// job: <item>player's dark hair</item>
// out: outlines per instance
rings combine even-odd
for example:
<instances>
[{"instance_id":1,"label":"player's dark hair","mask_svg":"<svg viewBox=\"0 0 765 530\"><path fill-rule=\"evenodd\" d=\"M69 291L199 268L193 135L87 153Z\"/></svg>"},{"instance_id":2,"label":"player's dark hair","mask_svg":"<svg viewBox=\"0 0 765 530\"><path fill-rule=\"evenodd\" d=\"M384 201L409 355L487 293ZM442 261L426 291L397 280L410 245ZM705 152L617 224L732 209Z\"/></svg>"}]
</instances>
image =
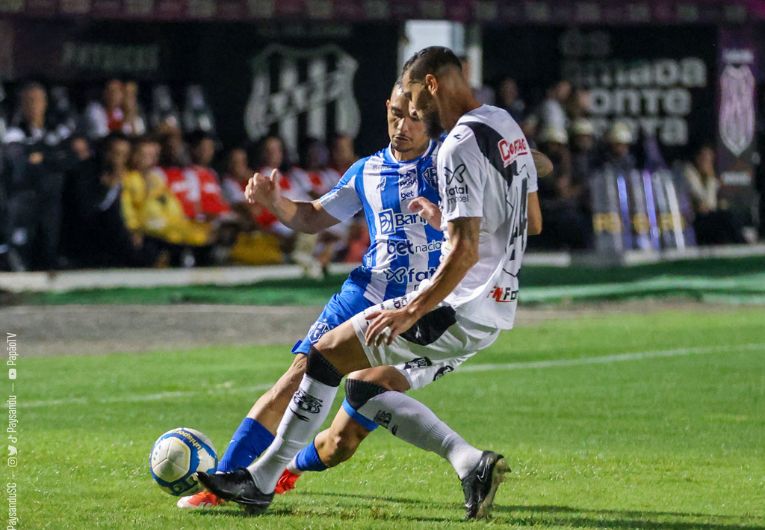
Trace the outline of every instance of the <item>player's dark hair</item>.
<instances>
[{"instance_id":1,"label":"player's dark hair","mask_svg":"<svg viewBox=\"0 0 765 530\"><path fill-rule=\"evenodd\" d=\"M424 79L427 74L436 74L443 68L449 66L455 67L461 71L462 69L461 61L451 49L439 46L431 46L418 51L409 58L403 66L402 73L409 71L410 79L419 81Z\"/></svg>"}]
</instances>

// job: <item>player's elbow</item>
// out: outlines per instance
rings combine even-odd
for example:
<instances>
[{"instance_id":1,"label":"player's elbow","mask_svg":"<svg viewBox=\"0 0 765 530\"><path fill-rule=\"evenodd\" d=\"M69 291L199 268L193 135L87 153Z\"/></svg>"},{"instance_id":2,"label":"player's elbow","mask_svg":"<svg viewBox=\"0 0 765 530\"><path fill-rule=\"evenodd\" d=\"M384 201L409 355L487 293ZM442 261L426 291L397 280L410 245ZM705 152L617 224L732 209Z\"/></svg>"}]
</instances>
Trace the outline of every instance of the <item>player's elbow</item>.
<instances>
[{"instance_id":1,"label":"player's elbow","mask_svg":"<svg viewBox=\"0 0 765 530\"><path fill-rule=\"evenodd\" d=\"M541 209L539 202L538 193L533 192L528 194L527 223L527 231L528 235L537 235L541 234L543 226L543 221Z\"/></svg>"},{"instance_id":2,"label":"player's elbow","mask_svg":"<svg viewBox=\"0 0 765 530\"><path fill-rule=\"evenodd\" d=\"M541 218L530 218L528 221L528 225L527 229L528 231L528 235L534 236L538 235L542 233L543 226Z\"/></svg>"}]
</instances>

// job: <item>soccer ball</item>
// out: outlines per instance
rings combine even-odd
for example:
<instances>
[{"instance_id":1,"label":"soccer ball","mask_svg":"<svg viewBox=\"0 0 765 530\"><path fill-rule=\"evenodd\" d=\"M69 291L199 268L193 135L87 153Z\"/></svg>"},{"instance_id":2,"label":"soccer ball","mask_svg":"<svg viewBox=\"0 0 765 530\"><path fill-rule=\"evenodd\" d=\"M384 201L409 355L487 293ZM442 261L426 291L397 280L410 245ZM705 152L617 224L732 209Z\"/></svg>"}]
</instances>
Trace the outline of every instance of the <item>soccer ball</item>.
<instances>
[{"instance_id":1,"label":"soccer ball","mask_svg":"<svg viewBox=\"0 0 765 530\"><path fill-rule=\"evenodd\" d=\"M193 494L201 489L197 479L197 471L211 473L215 471L218 461L216 452L210 440L202 433L196 430L184 427L174 429L165 433L158 438L154 444L149 459L150 472L153 478L160 487L169 494L176 496Z\"/></svg>"}]
</instances>

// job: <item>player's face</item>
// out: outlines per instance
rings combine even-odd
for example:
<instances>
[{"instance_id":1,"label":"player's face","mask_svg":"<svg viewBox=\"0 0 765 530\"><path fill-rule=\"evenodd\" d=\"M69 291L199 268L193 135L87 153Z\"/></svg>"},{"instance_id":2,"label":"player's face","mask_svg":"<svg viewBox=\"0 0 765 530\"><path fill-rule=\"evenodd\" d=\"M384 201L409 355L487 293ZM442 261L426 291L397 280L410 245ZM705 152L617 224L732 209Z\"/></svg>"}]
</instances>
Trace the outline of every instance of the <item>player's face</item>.
<instances>
[{"instance_id":1,"label":"player's face","mask_svg":"<svg viewBox=\"0 0 765 530\"><path fill-rule=\"evenodd\" d=\"M420 119L424 124L426 132L432 139L438 139L443 132L436 98L432 94L422 81L411 80L408 72L406 72L403 78L404 94L412 103Z\"/></svg>"},{"instance_id":2,"label":"player's face","mask_svg":"<svg viewBox=\"0 0 765 530\"><path fill-rule=\"evenodd\" d=\"M424 126L415 112L410 102L406 99L401 91L396 90L388 101L387 106L388 133L393 149L401 153L405 153L421 148L427 141L427 137Z\"/></svg>"}]
</instances>

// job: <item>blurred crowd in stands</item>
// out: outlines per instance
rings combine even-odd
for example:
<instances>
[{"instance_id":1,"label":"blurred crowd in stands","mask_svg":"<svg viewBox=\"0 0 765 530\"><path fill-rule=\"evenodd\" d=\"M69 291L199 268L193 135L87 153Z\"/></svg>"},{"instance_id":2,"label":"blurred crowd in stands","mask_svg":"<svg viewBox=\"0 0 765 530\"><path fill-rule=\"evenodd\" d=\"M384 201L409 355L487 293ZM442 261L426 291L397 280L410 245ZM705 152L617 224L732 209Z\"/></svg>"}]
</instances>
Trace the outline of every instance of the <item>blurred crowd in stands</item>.
<instances>
[{"instance_id":1,"label":"blurred crowd in stands","mask_svg":"<svg viewBox=\"0 0 765 530\"><path fill-rule=\"evenodd\" d=\"M129 266L142 267L193 266L231 263L256 264L299 263L310 276L322 276L331 260L359 262L368 244L368 233L362 219L344 223L318 235L297 234L282 224L269 211L246 202L243 189L256 170L268 175L274 167L284 175L279 184L287 198L310 201L329 191L356 158L352 138L337 134L328 145L316 139L306 139L296 163L288 163L283 142L273 135L256 142L222 147L214 132L213 118L198 87L190 87L185 111L177 111L165 86L154 92L152 113L145 113L138 102L138 84L114 79L105 83L101 100L90 102L80 115L68 105L66 94L33 82L19 87L16 106L2 137L0 168L0 269L17 271Z\"/></svg>"},{"instance_id":2,"label":"blurred crowd in stands","mask_svg":"<svg viewBox=\"0 0 765 530\"><path fill-rule=\"evenodd\" d=\"M296 160L288 162L283 141L273 135L254 143L222 146L215 134L214 118L199 87L187 87L185 107L179 111L167 87L154 86L148 111L141 106L138 83L114 79L105 82L101 96L78 112L70 102L66 89L32 82L20 85L13 95L14 104L0 122L0 270L47 270L100 267L170 267L235 263L252 264L299 263L310 276L321 276L331 261L359 262L370 241L362 217L317 235L296 234L265 209L246 203L243 190L254 171L269 174L275 167L285 176L279 181L285 195L296 200L313 200L330 190L357 157L351 136L339 134L326 143L316 139L305 139ZM593 247L592 211L588 183L594 170L606 163L629 170L641 162L632 129L617 121L600 139L588 117L588 93L562 80L550 86L543 101L531 109L524 103L515 80L507 78L495 88L476 87L478 99L505 108L520 123L530 142L553 160L554 173L540 180L540 195L546 230L532 245L548 249L584 249ZM718 197L719 179L715 172L714 148L701 143L682 170L695 210L694 224L699 244L744 243L741 227Z\"/></svg>"}]
</instances>

